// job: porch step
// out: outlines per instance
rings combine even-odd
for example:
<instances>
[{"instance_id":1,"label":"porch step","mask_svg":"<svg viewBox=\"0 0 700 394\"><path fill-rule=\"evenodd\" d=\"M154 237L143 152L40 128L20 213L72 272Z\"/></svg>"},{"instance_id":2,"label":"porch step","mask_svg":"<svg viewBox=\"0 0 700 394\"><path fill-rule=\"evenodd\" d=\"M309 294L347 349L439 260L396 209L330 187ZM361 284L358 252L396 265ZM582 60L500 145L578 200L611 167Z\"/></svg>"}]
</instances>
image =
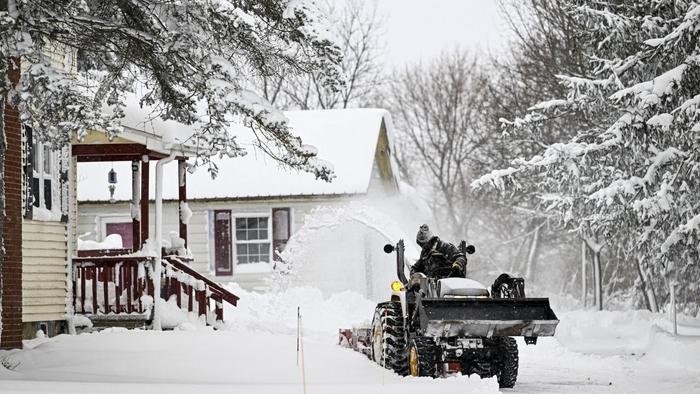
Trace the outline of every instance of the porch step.
<instances>
[{"instance_id":1,"label":"porch step","mask_svg":"<svg viewBox=\"0 0 700 394\"><path fill-rule=\"evenodd\" d=\"M107 328L114 327L121 327L129 329L141 328L145 328L150 321L150 314L120 314L118 315L89 315L88 317L92 322L93 325L92 330L97 331Z\"/></svg>"}]
</instances>

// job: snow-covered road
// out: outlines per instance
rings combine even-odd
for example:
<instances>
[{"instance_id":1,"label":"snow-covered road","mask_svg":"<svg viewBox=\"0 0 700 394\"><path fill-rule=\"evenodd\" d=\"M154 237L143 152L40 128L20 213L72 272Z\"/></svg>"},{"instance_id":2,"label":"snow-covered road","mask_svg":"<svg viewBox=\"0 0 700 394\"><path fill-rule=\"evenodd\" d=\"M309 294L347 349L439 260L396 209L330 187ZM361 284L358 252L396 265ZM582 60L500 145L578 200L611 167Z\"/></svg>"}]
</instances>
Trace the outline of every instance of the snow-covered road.
<instances>
[{"instance_id":1,"label":"snow-covered road","mask_svg":"<svg viewBox=\"0 0 700 394\"><path fill-rule=\"evenodd\" d=\"M608 356L577 353L562 347L557 339L541 339L537 346L526 346L519 341L520 357L520 366L518 382L513 390L504 390L504 392L543 393L700 393L700 364L685 366L670 363L667 358L655 360L653 354L635 354ZM700 339L691 340L697 350Z\"/></svg>"},{"instance_id":2,"label":"snow-covered road","mask_svg":"<svg viewBox=\"0 0 700 394\"><path fill-rule=\"evenodd\" d=\"M0 370L0 392L125 392L171 392L283 393L303 393L301 369L296 360L296 341L294 336L265 333L216 331L178 331L159 333L148 331L117 331L75 336L62 336L31 349L0 355L13 370ZM383 393L387 392L422 393L438 391L442 393L478 393L498 391L496 381L464 377L440 381L429 379L402 378L372 363L362 355L326 342L307 340L304 347L307 393Z\"/></svg>"},{"instance_id":3,"label":"snow-covered road","mask_svg":"<svg viewBox=\"0 0 700 394\"><path fill-rule=\"evenodd\" d=\"M0 369L0 392L137 392L223 392L260 393L303 393L301 370L296 363L295 336L268 333L197 331L176 331L163 333L116 330L109 332L76 336L63 336L22 351L0 353L3 363L12 370ZM521 368L517 388L505 392L531 393L544 392L559 393L700 392L700 375L698 365L676 365L666 357L656 360L654 354L619 356L587 355L566 350L556 339L544 339L536 346L525 347L521 342ZM361 355L329 343L309 339L305 343L305 367L308 393L386 393L391 392L414 393L482 393L499 392L495 380L464 377L436 380L428 378L401 378L375 365ZM697 339L688 339L688 346L697 348ZM681 340L663 337L663 341L677 342Z\"/></svg>"},{"instance_id":4,"label":"snow-covered road","mask_svg":"<svg viewBox=\"0 0 700 394\"><path fill-rule=\"evenodd\" d=\"M226 331L218 331L186 324L181 327L190 330L165 332L113 330L75 336L63 335L44 342L34 341L21 351L0 351L0 392L58 392L113 393L133 392L164 393L303 393L302 374L296 359L296 305L302 305L306 330L304 355L308 394L345 393L360 394L381 393L494 393L499 391L496 380L465 376L442 379L400 377L374 364L361 354L336 346L337 327L346 327L371 313L374 304L350 293L342 293L326 298L313 289L294 289L279 295L243 294L239 308L225 311L231 323ZM621 312L578 311L559 314L561 321L555 338L541 338L536 346L526 346L520 341L520 371L517 386L504 392L531 393L656 393L660 392L700 393L700 325L697 320L684 321L679 338L669 335L666 316L641 311Z\"/></svg>"}]
</instances>

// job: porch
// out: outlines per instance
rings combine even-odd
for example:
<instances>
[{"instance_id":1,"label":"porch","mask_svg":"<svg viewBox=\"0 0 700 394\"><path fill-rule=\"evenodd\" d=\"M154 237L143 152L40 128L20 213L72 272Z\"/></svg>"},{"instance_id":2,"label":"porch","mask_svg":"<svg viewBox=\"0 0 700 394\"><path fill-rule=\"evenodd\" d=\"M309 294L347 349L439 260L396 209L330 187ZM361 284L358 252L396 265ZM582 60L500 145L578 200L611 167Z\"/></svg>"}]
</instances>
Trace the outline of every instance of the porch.
<instances>
[{"instance_id":1,"label":"porch","mask_svg":"<svg viewBox=\"0 0 700 394\"><path fill-rule=\"evenodd\" d=\"M173 328L161 325L161 315L174 307L213 326L224 320L223 302L236 306L238 298L219 284L199 273L190 266L192 261L187 242L189 211L187 204L186 169L186 156L181 152L175 153L171 150L154 148L153 137L128 139L119 136L109 141L95 134L82 141L74 141L72 148L75 169L78 162L128 162L131 166L131 199L129 207L131 222L114 229L122 241L117 245L104 245L94 242L86 247L76 241L71 265L73 309L76 315L85 315L98 327L115 326L150 326L156 328ZM164 241L162 226L163 211L162 206L162 165L174 160L178 165L177 179L170 180L178 186L178 231L170 234L170 242ZM149 212L149 194L152 182L151 165L155 161L155 210ZM117 186L116 174L111 171L105 175L105 186L112 194ZM154 213L156 223L149 225L149 213ZM77 204L73 204L74 212L77 218Z\"/></svg>"}]
</instances>

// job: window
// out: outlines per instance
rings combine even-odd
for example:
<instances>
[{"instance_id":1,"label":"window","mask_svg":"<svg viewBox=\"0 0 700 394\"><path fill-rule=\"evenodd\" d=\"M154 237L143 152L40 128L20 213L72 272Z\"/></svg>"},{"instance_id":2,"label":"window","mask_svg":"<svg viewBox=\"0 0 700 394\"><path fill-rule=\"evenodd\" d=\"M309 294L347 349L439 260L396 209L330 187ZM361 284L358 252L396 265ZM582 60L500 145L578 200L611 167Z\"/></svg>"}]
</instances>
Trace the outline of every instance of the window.
<instances>
[{"instance_id":1,"label":"window","mask_svg":"<svg viewBox=\"0 0 700 394\"><path fill-rule=\"evenodd\" d=\"M235 233L236 253L237 263L242 264L264 262L271 262L270 255L271 245L269 225L270 221L268 216L262 216L258 217L237 217L235 220Z\"/></svg>"},{"instance_id":2,"label":"window","mask_svg":"<svg viewBox=\"0 0 700 394\"><path fill-rule=\"evenodd\" d=\"M56 168L58 161L58 152L51 150L50 145L35 141L32 144L32 183L31 187L34 207L52 211L54 207L54 195L58 193L59 181L58 182L59 172Z\"/></svg>"}]
</instances>

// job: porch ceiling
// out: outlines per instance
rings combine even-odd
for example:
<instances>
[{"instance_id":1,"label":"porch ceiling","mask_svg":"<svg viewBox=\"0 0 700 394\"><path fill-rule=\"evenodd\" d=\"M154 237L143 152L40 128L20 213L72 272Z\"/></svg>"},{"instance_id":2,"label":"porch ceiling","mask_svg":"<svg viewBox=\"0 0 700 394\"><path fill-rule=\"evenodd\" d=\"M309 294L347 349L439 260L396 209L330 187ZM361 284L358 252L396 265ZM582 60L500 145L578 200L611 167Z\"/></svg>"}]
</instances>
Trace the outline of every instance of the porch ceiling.
<instances>
[{"instance_id":1,"label":"porch ceiling","mask_svg":"<svg viewBox=\"0 0 700 394\"><path fill-rule=\"evenodd\" d=\"M153 160L158 160L167 157L165 154L148 149L145 145L134 143L125 143L120 143L84 144L76 144L72 145L72 156L76 157L78 162L120 161L126 161L141 160L143 156L147 156Z\"/></svg>"},{"instance_id":2,"label":"porch ceiling","mask_svg":"<svg viewBox=\"0 0 700 394\"><path fill-rule=\"evenodd\" d=\"M164 145L161 137L156 135L151 134L125 127L123 131L119 135L109 138L106 133L98 131L90 131L80 140L74 135L72 141L72 156L76 157L78 162L123 161L141 160L145 156L152 160L158 160L167 157L172 150Z\"/></svg>"}]
</instances>

